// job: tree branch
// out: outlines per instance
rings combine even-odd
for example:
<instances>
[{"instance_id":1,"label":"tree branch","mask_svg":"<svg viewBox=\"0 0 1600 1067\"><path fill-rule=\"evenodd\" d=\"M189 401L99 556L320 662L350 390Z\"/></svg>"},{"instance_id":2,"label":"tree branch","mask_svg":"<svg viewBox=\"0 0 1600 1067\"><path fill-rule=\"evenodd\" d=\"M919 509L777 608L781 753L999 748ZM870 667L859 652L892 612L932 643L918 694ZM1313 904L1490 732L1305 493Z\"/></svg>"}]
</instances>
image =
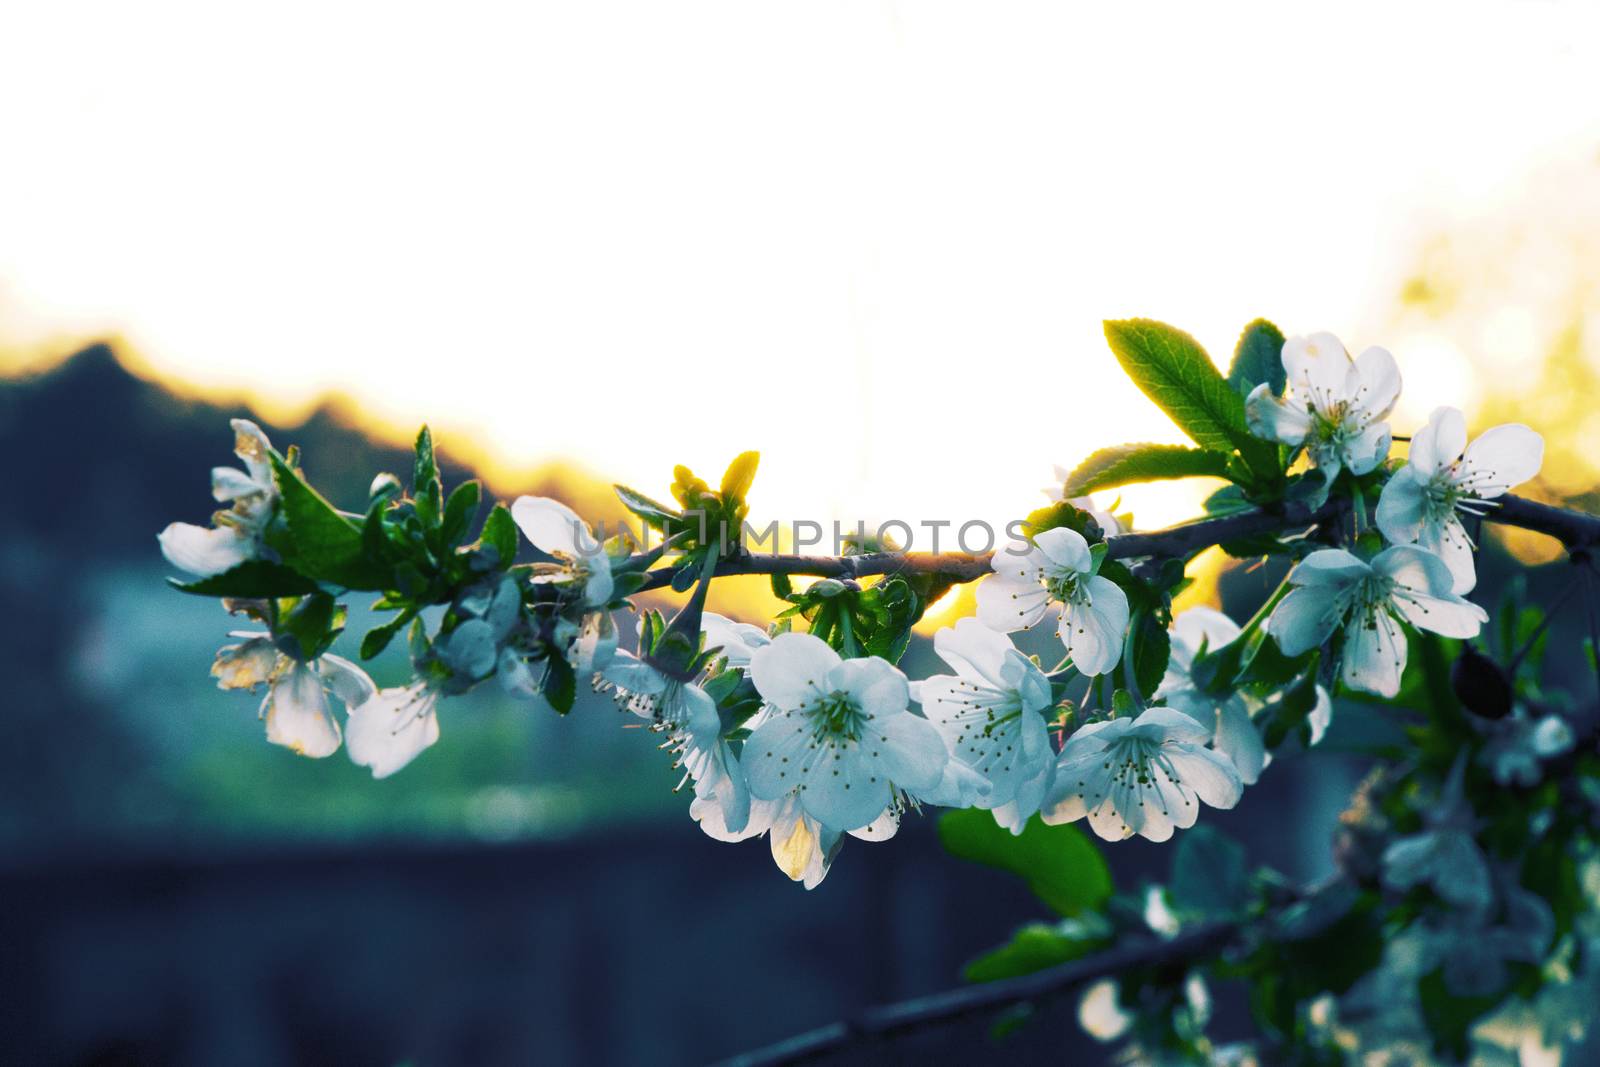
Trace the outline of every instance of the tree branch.
<instances>
[{"instance_id":1,"label":"tree branch","mask_svg":"<svg viewBox=\"0 0 1600 1067\"><path fill-rule=\"evenodd\" d=\"M774 1067L805 1062L856 1044L1062 994L1099 979L1143 967L1186 967L1201 958L1224 951L1239 942L1246 928L1241 923L1223 921L1196 926L1167 940L1147 939L1033 973L952 990L868 1009L854 1019L838 1022L726 1060L718 1067Z\"/></svg>"},{"instance_id":2,"label":"tree branch","mask_svg":"<svg viewBox=\"0 0 1600 1067\"><path fill-rule=\"evenodd\" d=\"M718 563L714 575L800 575L844 579L893 574L933 576L957 584L978 580L990 572L993 553L919 553L881 552L857 555L831 556L783 554L742 554ZM1346 505L1341 501L1331 501L1316 510L1292 504L1279 511L1254 510L1181 524L1158 531L1114 535L1106 540L1109 559L1183 557L1211 546L1262 534L1308 528L1335 517ZM1550 535L1570 550L1600 545L1600 517L1508 495L1499 498L1484 520ZM670 582L672 568L652 570L640 592L661 588Z\"/></svg>"}]
</instances>

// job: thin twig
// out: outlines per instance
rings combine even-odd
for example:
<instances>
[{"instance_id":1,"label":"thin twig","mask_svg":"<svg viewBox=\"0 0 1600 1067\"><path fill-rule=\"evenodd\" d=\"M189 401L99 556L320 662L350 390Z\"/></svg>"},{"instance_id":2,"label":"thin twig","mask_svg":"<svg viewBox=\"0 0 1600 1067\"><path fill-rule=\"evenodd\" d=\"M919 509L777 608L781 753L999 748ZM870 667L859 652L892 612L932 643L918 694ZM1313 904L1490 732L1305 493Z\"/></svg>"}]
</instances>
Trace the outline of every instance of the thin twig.
<instances>
[{"instance_id":1,"label":"thin twig","mask_svg":"<svg viewBox=\"0 0 1600 1067\"><path fill-rule=\"evenodd\" d=\"M1245 929L1240 923L1224 921L1199 925L1166 940L1147 939L1026 975L974 985L868 1009L854 1019L837 1022L761 1049L734 1056L718 1067L774 1067L805 1062L834 1051L868 1041L1059 995L1104 977L1147 966L1168 967L1183 966L1222 951L1238 941Z\"/></svg>"},{"instance_id":2,"label":"thin twig","mask_svg":"<svg viewBox=\"0 0 1600 1067\"><path fill-rule=\"evenodd\" d=\"M992 553L923 553L880 552L856 555L832 556L784 554L741 554L718 562L715 575L797 575L849 579L892 574L929 576L957 584L978 580L991 572ZM1157 531L1115 535L1106 539L1108 559L1184 558L1207 547L1263 534L1302 530L1335 518L1346 504L1336 499L1315 510L1292 504L1278 511L1253 510L1185 523ZM1600 517L1507 495L1484 518L1492 522L1542 533L1560 540L1569 550L1600 544ZM651 571L639 592L657 589L670 583L672 567Z\"/></svg>"}]
</instances>

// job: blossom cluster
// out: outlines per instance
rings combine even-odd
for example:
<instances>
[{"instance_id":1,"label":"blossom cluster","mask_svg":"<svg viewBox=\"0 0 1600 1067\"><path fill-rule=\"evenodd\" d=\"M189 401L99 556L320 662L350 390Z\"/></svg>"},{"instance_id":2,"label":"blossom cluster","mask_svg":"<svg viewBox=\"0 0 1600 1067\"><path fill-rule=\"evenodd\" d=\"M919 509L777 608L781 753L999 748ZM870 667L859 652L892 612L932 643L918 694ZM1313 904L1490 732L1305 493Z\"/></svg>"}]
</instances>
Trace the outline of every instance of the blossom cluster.
<instances>
[{"instance_id":1,"label":"blossom cluster","mask_svg":"<svg viewBox=\"0 0 1600 1067\"><path fill-rule=\"evenodd\" d=\"M261 708L268 740L316 758L344 749L377 778L394 774L439 740L439 700L494 675L512 692L543 702L561 678L587 679L660 734L693 788L691 814L708 835L728 842L766 836L779 869L810 888L822 880L846 836L875 842L892 838L905 812L925 805L984 809L1015 835L1036 815L1048 824L1084 820L1101 839L1165 838L1195 823L1202 805L1231 808L1271 759L1262 728L1283 700L1260 687L1219 684L1209 665L1222 649L1254 648L1268 635L1287 658L1318 651L1348 689L1391 697L1399 691L1407 657L1407 627L1461 639L1477 635L1486 613L1463 597L1474 585L1473 545L1466 525L1540 467L1542 439L1524 425L1498 426L1469 443L1461 412L1440 408L1412 438L1409 457L1383 484L1374 521L1389 545L1377 552L1325 547L1302 551L1270 613L1244 627L1204 606L1167 618L1165 666L1153 691L1141 693L1128 660L1134 631L1128 574L1107 575L1108 541L1123 531L1122 521L1082 497L1065 502L1092 525L1048 524L998 550L976 593L977 613L935 633L932 646L948 672L912 681L892 660L781 625L766 630L702 611L703 589L669 627L651 612L642 617L636 651L619 648L615 618L645 568L669 548L682 552L691 579L697 558L681 530L647 558L599 538L582 518L554 499L521 497L508 516L543 561L514 571L502 546L498 568L472 569L448 595L445 622L432 637L412 622L415 681L382 689L356 664L326 650L342 624L342 611L308 630L271 597L230 597L228 607L267 626L234 634L212 669L223 689L266 689ZM1388 420L1402 384L1393 357L1376 347L1353 359L1331 334L1314 334L1282 344L1283 395L1261 382L1244 402L1250 431L1305 458L1325 495L1343 470L1361 477L1381 468L1393 444ZM174 523L159 538L170 563L204 580L279 558L272 532L291 471L256 425L238 419L235 448L246 469L216 469L212 492L226 507L208 528ZM1315 660L1303 669L1305 739L1313 745L1329 724L1331 671L1314 676ZM1010 636L1049 619L1065 656L1052 670L1019 649ZM725 486L721 496L679 469L684 491L742 521L743 503ZM385 505L376 485L372 524L382 533ZM634 493L643 514L667 512Z\"/></svg>"}]
</instances>

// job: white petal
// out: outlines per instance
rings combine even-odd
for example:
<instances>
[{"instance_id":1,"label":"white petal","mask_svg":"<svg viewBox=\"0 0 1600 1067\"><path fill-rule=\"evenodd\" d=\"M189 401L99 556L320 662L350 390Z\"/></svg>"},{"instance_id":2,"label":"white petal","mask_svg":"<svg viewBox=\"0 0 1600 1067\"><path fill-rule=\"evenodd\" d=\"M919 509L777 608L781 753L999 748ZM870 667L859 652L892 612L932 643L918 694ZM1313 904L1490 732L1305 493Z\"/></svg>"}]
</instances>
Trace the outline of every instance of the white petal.
<instances>
[{"instance_id":1,"label":"white petal","mask_svg":"<svg viewBox=\"0 0 1600 1067\"><path fill-rule=\"evenodd\" d=\"M1297 586L1344 586L1367 576L1372 572L1369 565L1351 553L1341 549L1321 549L1311 553L1297 564L1289 577L1290 582Z\"/></svg>"},{"instance_id":2,"label":"white petal","mask_svg":"<svg viewBox=\"0 0 1600 1067\"><path fill-rule=\"evenodd\" d=\"M1245 406L1248 429L1257 437L1290 445L1301 445L1312 429L1312 417L1301 403L1272 395L1267 383L1261 383L1247 396Z\"/></svg>"},{"instance_id":3,"label":"white petal","mask_svg":"<svg viewBox=\"0 0 1600 1067\"><path fill-rule=\"evenodd\" d=\"M1346 444L1341 455L1342 464L1355 474L1362 475L1370 472L1386 459L1391 446L1391 431L1388 422L1377 422L1366 427L1357 437Z\"/></svg>"},{"instance_id":4,"label":"white petal","mask_svg":"<svg viewBox=\"0 0 1600 1067\"><path fill-rule=\"evenodd\" d=\"M511 510L514 519L524 535L534 547L549 555L563 555L574 559L599 553L599 546L584 520L565 504L551 498L522 496L513 503Z\"/></svg>"},{"instance_id":5,"label":"white petal","mask_svg":"<svg viewBox=\"0 0 1600 1067\"><path fill-rule=\"evenodd\" d=\"M1384 419L1392 410L1401 390L1401 376L1394 357L1385 349L1374 346L1366 349L1355 361L1360 383L1352 400L1355 406L1371 421Z\"/></svg>"},{"instance_id":6,"label":"white petal","mask_svg":"<svg viewBox=\"0 0 1600 1067\"><path fill-rule=\"evenodd\" d=\"M776 800L794 791L801 783L801 768L805 766L811 751L812 729L809 720L802 713L785 711L767 716L753 731L744 744L741 761L749 788L754 797L764 800Z\"/></svg>"},{"instance_id":7,"label":"white petal","mask_svg":"<svg viewBox=\"0 0 1600 1067\"><path fill-rule=\"evenodd\" d=\"M1010 639L976 618L967 617L958 621L955 626L941 629L934 635L935 652L957 673L970 678L981 679L997 687L1002 683L1002 669L1014 647Z\"/></svg>"},{"instance_id":8,"label":"white petal","mask_svg":"<svg viewBox=\"0 0 1600 1067\"><path fill-rule=\"evenodd\" d=\"M265 488L248 474L235 468L227 467L217 467L212 469L212 490L214 499L220 502L228 502L261 493Z\"/></svg>"},{"instance_id":9,"label":"white petal","mask_svg":"<svg viewBox=\"0 0 1600 1067\"><path fill-rule=\"evenodd\" d=\"M873 773L879 760L871 758L864 749L866 742L864 738L861 746L841 744L834 748L818 748L804 768L804 787L798 795L802 808L822 826L840 832L861 828L871 823L880 816L893 800L887 773ZM925 783L929 786L936 784L941 770L935 766L932 778ZM924 726L933 734L932 727L924 722ZM941 752L944 746L938 741Z\"/></svg>"},{"instance_id":10,"label":"white petal","mask_svg":"<svg viewBox=\"0 0 1600 1067\"><path fill-rule=\"evenodd\" d=\"M1339 620L1335 613L1338 594L1337 586L1313 585L1293 589L1274 609L1266 625L1268 634L1274 638L1285 655L1296 656L1322 645L1331 637Z\"/></svg>"},{"instance_id":11,"label":"white petal","mask_svg":"<svg viewBox=\"0 0 1600 1067\"><path fill-rule=\"evenodd\" d=\"M268 634L251 634L242 643L223 647L217 654L211 669L212 675L217 678L219 689L251 689L270 680L280 655Z\"/></svg>"},{"instance_id":12,"label":"white petal","mask_svg":"<svg viewBox=\"0 0 1600 1067\"><path fill-rule=\"evenodd\" d=\"M1419 531L1418 546L1431 552L1445 564L1451 575L1450 591L1458 595L1468 593L1476 584L1474 549L1464 526L1456 515L1452 514L1439 521L1426 523Z\"/></svg>"},{"instance_id":13,"label":"white petal","mask_svg":"<svg viewBox=\"0 0 1600 1067\"><path fill-rule=\"evenodd\" d=\"M1315 405L1319 411L1329 411L1335 403L1346 398L1347 379L1353 364L1342 343L1331 333L1320 332L1307 336L1290 337L1286 340L1282 352L1282 360L1289 386L1303 399Z\"/></svg>"},{"instance_id":14,"label":"white petal","mask_svg":"<svg viewBox=\"0 0 1600 1067\"><path fill-rule=\"evenodd\" d=\"M889 809L865 827L849 831L849 835L859 840L874 842L880 842L892 839L897 833L901 823L901 814L895 809Z\"/></svg>"},{"instance_id":15,"label":"white petal","mask_svg":"<svg viewBox=\"0 0 1600 1067\"><path fill-rule=\"evenodd\" d=\"M1398 590L1394 602L1397 610L1417 629L1429 631L1450 638L1469 639L1477 636L1487 621L1487 614L1481 607L1451 594L1435 597L1419 593L1400 594Z\"/></svg>"},{"instance_id":16,"label":"white petal","mask_svg":"<svg viewBox=\"0 0 1600 1067\"><path fill-rule=\"evenodd\" d=\"M1060 636L1076 668L1085 675L1098 675L1110 672L1120 660L1129 617L1126 594L1114 583L1097 575L1084 579L1090 598L1089 604L1070 605L1063 609L1060 621Z\"/></svg>"},{"instance_id":17,"label":"white petal","mask_svg":"<svg viewBox=\"0 0 1600 1067\"><path fill-rule=\"evenodd\" d=\"M721 648L720 656L727 660L731 668L747 668L754 651L771 643L771 639L765 630L751 624L736 622L716 613L705 612L702 617L702 631L705 636L705 648Z\"/></svg>"},{"instance_id":18,"label":"white petal","mask_svg":"<svg viewBox=\"0 0 1600 1067\"><path fill-rule=\"evenodd\" d=\"M1388 612L1379 611L1369 619L1357 617L1347 629L1341 676L1345 684L1353 688L1385 697L1392 697L1398 694L1407 657L1407 642L1399 624Z\"/></svg>"},{"instance_id":19,"label":"white petal","mask_svg":"<svg viewBox=\"0 0 1600 1067\"><path fill-rule=\"evenodd\" d=\"M208 577L223 573L256 556L256 546L253 538L232 527L203 527L186 523L172 523L157 537L163 554L173 566L200 577Z\"/></svg>"},{"instance_id":20,"label":"white petal","mask_svg":"<svg viewBox=\"0 0 1600 1067\"><path fill-rule=\"evenodd\" d=\"M1316 745L1321 741L1330 725L1333 711L1332 699L1326 689L1320 684L1315 687L1315 703L1313 709L1308 713L1307 722L1310 728L1310 745Z\"/></svg>"},{"instance_id":21,"label":"white petal","mask_svg":"<svg viewBox=\"0 0 1600 1067\"><path fill-rule=\"evenodd\" d=\"M1176 616L1170 629L1175 650L1180 646L1192 657L1204 645L1209 651L1214 652L1236 639L1242 631L1238 624L1222 612L1206 606L1199 606L1189 609Z\"/></svg>"},{"instance_id":22,"label":"white petal","mask_svg":"<svg viewBox=\"0 0 1600 1067\"><path fill-rule=\"evenodd\" d=\"M1043 531L1034 537L1034 543L1047 560L1046 571L1057 570L1086 574L1092 569L1092 559L1086 539L1075 530L1065 527L1057 527Z\"/></svg>"},{"instance_id":23,"label":"white petal","mask_svg":"<svg viewBox=\"0 0 1600 1067\"><path fill-rule=\"evenodd\" d=\"M346 746L353 763L369 768L374 778L388 777L405 767L423 751L437 741L440 734L435 707L436 697L419 686L380 690L375 696L351 710L347 722Z\"/></svg>"},{"instance_id":24,"label":"white petal","mask_svg":"<svg viewBox=\"0 0 1600 1067\"><path fill-rule=\"evenodd\" d=\"M1211 736L1213 728L1208 724L1197 723L1193 717L1175 709L1157 706L1147 709L1134 719L1128 732L1157 742L1166 741L1196 745L1204 744Z\"/></svg>"},{"instance_id":25,"label":"white petal","mask_svg":"<svg viewBox=\"0 0 1600 1067\"><path fill-rule=\"evenodd\" d=\"M847 694L858 709L870 717L875 716L886 719L904 712L909 704L909 690L905 675L896 667L879 657L865 657L841 661L827 672L825 684L827 691Z\"/></svg>"},{"instance_id":26,"label":"white petal","mask_svg":"<svg viewBox=\"0 0 1600 1067\"><path fill-rule=\"evenodd\" d=\"M1408 463L1421 477L1418 481L1425 481L1441 470L1448 467L1461 456L1467 442L1467 430L1464 416L1460 410L1452 407L1441 407L1434 410L1425 426L1414 434L1409 448Z\"/></svg>"},{"instance_id":27,"label":"white petal","mask_svg":"<svg viewBox=\"0 0 1600 1067\"><path fill-rule=\"evenodd\" d=\"M944 773L945 766L950 757L943 738L930 722L907 711L873 720L863 734L860 745L863 755L863 766L871 775L880 767L896 786L914 792L935 787ZM874 747L869 742L875 737L881 741L881 747Z\"/></svg>"},{"instance_id":28,"label":"white petal","mask_svg":"<svg viewBox=\"0 0 1600 1067\"><path fill-rule=\"evenodd\" d=\"M348 708L358 705L375 695L377 688L365 671L349 660L333 654L325 654L318 659L316 666L328 689Z\"/></svg>"},{"instance_id":29,"label":"white petal","mask_svg":"<svg viewBox=\"0 0 1600 1067\"><path fill-rule=\"evenodd\" d=\"M1239 773L1227 756L1218 752L1192 745L1171 745L1165 750L1168 759L1177 771L1182 785L1193 792L1206 804L1221 809L1233 808L1242 796L1242 783Z\"/></svg>"},{"instance_id":30,"label":"white petal","mask_svg":"<svg viewBox=\"0 0 1600 1067\"><path fill-rule=\"evenodd\" d=\"M736 841L753 835L749 828L752 807L751 798L742 768L726 742L717 741L713 755L695 781L695 800L691 805L691 814L709 836L719 840Z\"/></svg>"},{"instance_id":31,"label":"white petal","mask_svg":"<svg viewBox=\"0 0 1600 1067\"><path fill-rule=\"evenodd\" d=\"M1540 434L1521 424L1505 424L1488 429L1467 447L1457 481L1474 496L1481 498L1493 498L1536 476L1542 465L1544 442Z\"/></svg>"},{"instance_id":32,"label":"white petal","mask_svg":"<svg viewBox=\"0 0 1600 1067\"><path fill-rule=\"evenodd\" d=\"M340 730L331 710L321 679L306 665L297 663L273 683L263 704L267 739L272 743L287 747L299 754L315 758L327 757L340 746Z\"/></svg>"},{"instance_id":33,"label":"white petal","mask_svg":"<svg viewBox=\"0 0 1600 1067\"><path fill-rule=\"evenodd\" d=\"M1376 523L1386 540L1398 544L1415 542L1420 535L1424 517L1424 496L1417 468L1409 464L1395 473L1383 486L1375 512Z\"/></svg>"},{"instance_id":34,"label":"white petal","mask_svg":"<svg viewBox=\"0 0 1600 1067\"><path fill-rule=\"evenodd\" d=\"M815 635L791 632L778 635L769 645L756 651L751 658L750 677L763 698L780 709L794 709L825 695L824 683L829 672L841 662L840 655Z\"/></svg>"},{"instance_id":35,"label":"white petal","mask_svg":"<svg viewBox=\"0 0 1600 1067\"><path fill-rule=\"evenodd\" d=\"M1247 707L1242 699L1234 697L1223 702L1219 711L1214 743L1216 750L1228 756L1244 785L1254 785L1258 780L1265 764L1266 754L1261 734L1252 721Z\"/></svg>"},{"instance_id":36,"label":"white petal","mask_svg":"<svg viewBox=\"0 0 1600 1067\"><path fill-rule=\"evenodd\" d=\"M1008 574L991 574L979 582L976 594L978 619L985 625L997 631L1008 632L1031 628L1043 618L1049 606L1048 593L1038 581L1020 581Z\"/></svg>"}]
</instances>

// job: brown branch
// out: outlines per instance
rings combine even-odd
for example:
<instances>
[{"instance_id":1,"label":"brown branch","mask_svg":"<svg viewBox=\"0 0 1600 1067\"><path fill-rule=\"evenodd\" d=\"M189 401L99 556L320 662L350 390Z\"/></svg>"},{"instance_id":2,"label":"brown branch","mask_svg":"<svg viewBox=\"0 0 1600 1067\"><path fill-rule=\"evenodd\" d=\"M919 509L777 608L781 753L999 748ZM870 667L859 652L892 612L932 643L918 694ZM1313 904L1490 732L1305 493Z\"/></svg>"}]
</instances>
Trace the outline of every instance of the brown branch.
<instances>
[{"instance_id":1,"label":"brown branch","mask_svg":"<svg viewBox=\"0 0 1600 1067\"><path fill-rule=\"evenodd\" d=\"M933 576L956 584L974 581L990 573L993 553L914 553L882 552L857 555L833 556L783 554L744 554L721 561L714 575L799 575L844 579L893 574ZM1277 512L1259 509L1199 520L1156 531L1115 535L1107 539L1108 558L1182 558L1210 546L1268 533L1306 529L1335 517L1346 505L1337 499L1315 510L1292 504ZM1557 539L1570 550L1600 545L1600 517L1508 495L1500 498L1484 520L1542 533ZM641 592L660 588L670 582L672 567L651 571Z\"/></svg>"},{"instance_id":2,"label":"brown branch","mask_svg":"<svg viewBox=\"0 0 1600 1067\"><path fill-rule=\"evenodd\" d=\"M1224 921L1199 925L1166 940L1147 939L1033 973L947 991L866 1010L851 1020L841 1021L723 1061L718 1067L773 1067L804 1062L861 1043L1063 994L1098 979L1145 967L1185 967L1237 945L1247 928L1239 923Z\"/></svg>"}]
</instances>

